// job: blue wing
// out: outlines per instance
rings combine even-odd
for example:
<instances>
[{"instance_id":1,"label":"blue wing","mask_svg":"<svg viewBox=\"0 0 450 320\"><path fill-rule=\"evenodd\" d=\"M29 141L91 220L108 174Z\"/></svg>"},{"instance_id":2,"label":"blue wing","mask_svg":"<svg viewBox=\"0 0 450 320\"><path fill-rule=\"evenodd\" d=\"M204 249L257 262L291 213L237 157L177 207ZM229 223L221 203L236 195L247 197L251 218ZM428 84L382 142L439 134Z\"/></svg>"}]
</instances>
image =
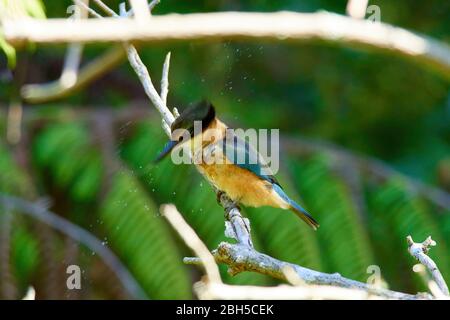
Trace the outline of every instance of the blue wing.
<instances>
[{"instance_id":1,"label":"blue wing","mask_svg":"<svg viewBox=\"0 0 450 320\"><path fill-rule=\"evenodd\" d=\"M253 173L262 179L270 182L273 189L289 206L298 216L314 229L316 229L319 225L311 215L302 207L297 203L288 197L274 176L266 162L258 152L246 141L235 135L236 134L231 135L227 133L227 137L225 140L222 151L229 161L236 165Z\"/></svg>"},{"instance_id":2,"label":"blue wing","mask_svg":"<svg viewBox=\"0 0 450 320\"><path fill-rule=\"evenodd\" d=\"M247 142L233 133L227 133L227 137L225 140L222 151L229 161L234 164L253 173L262 179L274 184L280 185L277 181L266 162L255 148L254 148Z\"/></svg>"}]
</instances>

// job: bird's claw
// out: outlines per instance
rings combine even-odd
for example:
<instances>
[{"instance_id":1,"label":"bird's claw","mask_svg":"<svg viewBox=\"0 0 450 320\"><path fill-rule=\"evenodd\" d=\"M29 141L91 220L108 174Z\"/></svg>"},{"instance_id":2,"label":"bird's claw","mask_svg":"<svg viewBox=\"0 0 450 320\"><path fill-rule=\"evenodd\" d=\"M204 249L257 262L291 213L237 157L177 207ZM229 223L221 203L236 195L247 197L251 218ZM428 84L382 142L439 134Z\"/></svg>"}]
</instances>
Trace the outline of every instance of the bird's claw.
<instances>
[{"instance_id":1,"label":"bird's claw","mask_svg":"<svg viewBox=\"0 0 450 320\"><path fill-rule=\"evenodd\" d=\"M217 191L216 195L216 199L219 205L221 204L221 198L224 194L224 192L219 190L220 191Z\"/></svg>"}]
</instances>

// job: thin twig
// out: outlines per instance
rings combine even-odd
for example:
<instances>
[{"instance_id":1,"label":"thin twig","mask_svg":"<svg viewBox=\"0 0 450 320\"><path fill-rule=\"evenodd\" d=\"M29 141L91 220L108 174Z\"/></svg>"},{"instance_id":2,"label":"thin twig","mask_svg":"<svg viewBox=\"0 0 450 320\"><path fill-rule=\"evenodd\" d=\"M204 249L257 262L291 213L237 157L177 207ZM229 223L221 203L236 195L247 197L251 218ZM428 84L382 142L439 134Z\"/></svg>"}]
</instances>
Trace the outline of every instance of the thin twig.
<instances>
[{"instance_id":1,"label":"thin twig","mask_svg":"<svg viewBox=\"0 0 450 320\"><path fill-rule=\"evenodd\" d=\"M167 104L167 99L169 88L169 83L168 79L169 73L170 64L171 52L168 52L165 59L163 66L161 82L161 91L160 95L162 100L165 105Z\"/></svg>"},{"instance_id":2,"label":"thin twig","mask_svg":"<svg viewBox=\"0 0 450 320\"><path fill-rule=\"evenodd\" d=\"M146 67L143 63L139 56L135 47L130 44L127 48L127 53L129 60L130 64L138 76L142 84L147 95L150 99L153 104L162 116L165 122L169 125L174 121L174 117L161 98L155 88L152 82L148 71ZM169 136L170 136L170 132L166 132Z\"/></svg>"},{"instance_id":3,"label":"thin twig","mask_svg":"<svg viewBox=\"0 0 450 320\"><path fill-rule=\"evenodd\" d=\"M171 204L161 205L160 210L161 214L165 217L185 242L201 260L209 280L214 283L222 283L218 267L211 253L192 228L188 225L174 205Z\"/></svg>"},{"instance_id":4,"label":"thin twig","mask_svg":"<svg viewBox=\"0 0 450 320\"><path fill-rule=\"evenodd\" d=\"M163 129L170 138L171 135L170 126L175 119L173 115L168 108L166 104L162 99L156 90L153 84L149 73L147 68L142 61L136 49L133 45L124 43L124 47L126 48L128 59L130 64L139 78L142 84L147 95L155 107L159 112L163 119L162 125ZM125 6L125 3L121 3L119 8L120 12L120 16L123 17L127 14ZM170 60L166 59L167 65L162 69L169 68ZM167 82L167 91L168 89L168 80Z\"/></svg>"},{"instance_id":5,"label":"thin twig","mask_svg":"<svg viewBox=\"0 0 450 320\"><path fill-rule=\"evenodd\" d=\"M59 81L61 82L61 86L66 88L73 86L76 82L78 78L78 72L84 46L82 44L74 43L70 44L67 50L64 65Z\"/></svg>"},{"instance_id":6,"label":"thin twig","mask_svg":"<svg viewBox=\"0 0 450 320\"><path fill-rule=\"evenodd\" d=\"M55 81L43 84L32 84L24 85L21 89L22 98L29 103L41 103L56 100L70 95L85 87L100 77L120 63L126 56L126 52L122 46L114 46L98 57L88 63L80 69L75 83L69 86L65 86L59 79Z\"/></svg>"},{"instance_id":7,"label":"thin twig","mask_svg":"<svg viewBox=\"0 0 450 320\"><path fill-rule=\"evenodd\" d=\"M22 132L22 128L23 106L20 101L11 101L8 109L6 137L8 142L12 144L17 144L21 140Z\"/></svg>"},{"instance_id":8,"label":"thin twig","mask_svg":"<svg viewBox=\"0 0 450 320\"><path fill-rule=\"evenodd\" d=\"M431 246L435 246L436 242L429 236L426 240L421 243L415 243L410 235L407 236L408 249L409 253L423 265L428 269L433 279L439 288L443 295L449 296L449 290L447 285L441 273L436 264L427 254Z\"/></svg>"},{"instance_id":9,"label":"thin twig","mask_svg":"<svg viewBox=\"0 0 450 320\"><path fill-rule=\"evenodd\" d=\"M88 6L90 5L88 5L81 0L73 0L75 4L79 6L85 10L94 17L98 18L102 18L103 17L99 14L93 9Z\"/></svg>"},{"instance_id":10,"label":"thin twig","mask_svg":"<svg viewBox=\"0 0 450 320\"><path fill-rule=\"evenodd\" d=\"M93 0L107 15L115 17L119 17L118 16L110 7L105 4L100 0Z\"/></svg>"}]
</instances>

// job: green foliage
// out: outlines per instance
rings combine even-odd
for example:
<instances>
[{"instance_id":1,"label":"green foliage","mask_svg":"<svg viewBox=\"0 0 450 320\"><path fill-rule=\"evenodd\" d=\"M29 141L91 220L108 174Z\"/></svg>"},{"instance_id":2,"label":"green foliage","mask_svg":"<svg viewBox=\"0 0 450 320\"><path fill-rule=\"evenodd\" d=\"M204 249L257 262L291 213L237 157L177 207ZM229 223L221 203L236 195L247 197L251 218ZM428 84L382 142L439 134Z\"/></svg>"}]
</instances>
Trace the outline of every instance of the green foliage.
<instances>
[{"instance_id":1,"label":"green foliage","mask_svg":"<svg viewBox=\"0 0 450 320\"><path fill-rule=\"evenodd\" d=\"M100 211L100 216L104 222L108 239L112 247L116 249L120 256L127 264L130 269L151 298L156 299L187 299L191 297L191 289L189 276L173 240L173 235L169 232L168 227L162 217L158 215L158 210L156 206L148 197L134 177L125 172L119 172L114 178L110 191L106 198Z\"/></svg>"},{"instance_id":2,"label":"green foliage","mask_svg":"<svg viewBox=\"0 0 450 320\"><path fill-rule=\"evenodd\" d=\"M0 236L3 236L2 231L11 233L5 237L11 237L10 249L5 251L0 252L0 259L8 259L16 285L23 291L30 283L37 270L39 263L39 244L34 234L26 228L23 219L12 219L21 213L15 210L7 211L0 204L0 227L2 227L3 218L6 218L5 214L9 214L11 219L12 228L0 228ZM0 192L26 198L32 198L35 194L35 192L28 175L16 164L8 148L7 148L0 139Z\"/></svg>"},{"instance_id":3,"label":"green foliage","mask_svg":"<svg viewBox=\"0 0 450 320\"><path fill-rule=\"evenodd\" d=\"M95 149L90 140L89 134L84 125L80 123L75 122L73 123L58 123L49 126L35 138L34 152L36 163L44 169L48 169L57 186L68 191L75 201L85 202L94 200L99 191L103 170L99 151Z\"/></svg>"},{"instance_id":4,"label":"green foliage","mask_svg":"<svg viewBox=\"0 0 450 320\"><path fill-rule=\"evenodd\" d=\"M11 247L12 248L11 257L13 267L16 277L20 282L20 287L25 288L31 283L32 277L35 273L40 261L40 254L39 243L35 236L21 224L15 226L12 236Z\"/></svg>"},{"instance_id":5,"label":"green foliage","mask_svg":"<svg viewBox=\"0 0 450 320\"><path fill-rule=\"evenodd\" d=\"M320 223L320 227L317 234L320 244L321 253L325 258L327 272L340 272L344 276L363 281L367 278L366 268L373 263L373 254L369 240L365 232L361 217L348 185L332 170L333 159L324 155L318 155L301 165L296 161L292 163L292 170L295 180L307 206Z\"/></svg>"}]
</instances>

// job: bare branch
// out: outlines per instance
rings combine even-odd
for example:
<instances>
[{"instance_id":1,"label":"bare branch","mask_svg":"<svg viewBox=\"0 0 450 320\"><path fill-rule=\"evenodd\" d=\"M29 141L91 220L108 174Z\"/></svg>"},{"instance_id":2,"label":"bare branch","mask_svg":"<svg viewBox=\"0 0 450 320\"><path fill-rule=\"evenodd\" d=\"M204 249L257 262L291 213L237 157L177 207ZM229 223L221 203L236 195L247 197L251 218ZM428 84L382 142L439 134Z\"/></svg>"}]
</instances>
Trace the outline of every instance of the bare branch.
<instances>
[{"instance_id":1,"label":"bare branch","mask_svg":"<svg viewBox=\"0 0 450 320\"><path fill-rule=\"evenodd\" d=\"M139 56L135 47L131 45L129 45L126 50L130 64L138 76L142 84L147 95L150 99L153 104L161 114L165 122L169 125L174 121L174 117L161 98L155 88L152 82L148 71L146 67L143 63ZM169 134L170 137L170 131Z\"/></svg>"},{"instance_id":2,"label":"bare branch","mask_svg":"<svg viewBox=\"0 0 450 320\"><path fill-rule=\"evenodd\" d=\"M103 17L94 10L95 9L90 8L88 4L85 3L81 0L73 0L75 3L76 4L85 10L94 17L98 18L102 18Z\"/></svg>"},{"instance_id":3,"label":"bare branch","mask_svg":"<svg viewBox=\"0 0 450 320\"><path fill-rule=\"evenodd\" d=\"M161 214L167 219L172 226L178 233L184 241L193 251L201 260L210 281L216 283L222 283L218 267L215 262L214 258L208 249L195 232L186 222L173 204L168 205L161 205L160 210Z\"/></svg>"},{"instance_id":4,"label":"bare branch","mask_svg":"<svg viewBox=\"0 0 450 320\"><path fill-rule=\"evenodd\" d=\"M259 252L245 245L222 242L217 249L212 251L217 263L223 263L229 266L229 274L235 275L241 272L246 271L255 272L266 275L285 281L287 281L286 275L284 269L288 267L292 268L298 277L307 284L318 285L326 285L354 289L363 290L375 296L379 296L388 299L400 299L404 300L419 299L430 299L431 295L423 294L413 295L380 288L357 281L346 278L337 273L331 274L320 272L289 263L281 261ZM197 264L200 262L195 258L188 258L183 261L192 264Z\"/></svg>"},{"instance_id":5,"label":"bare branch","mask_svg":"<svg viewBox=\"0 0 450 320\"><path fill-rule=\"evenodd\" d=\"M374 49L397 54L432 68L448 79L450 78L450 47L446 44L425 36L383 23L374 23L370 21L353 19L348 17L325 12L311 13L279 12L271 13L222 12L218 13L184 14L174 14L155 16L143 25L131 19L91 19L84 21L68 21L64 19L50 19L46 21L32 19L12 20L2 21L5 40L17 47L25 42L46 43L77 42L118 42L127 41L160 42L178 40L188 41L198 39L205 41L254 39L303 41L322 40L339 43L344 43L349 46Z\"/></svg>"},{"instance_id":6,"label":"bare branch","mask_svg":"<svg viewBox=\"0 0 450 320\"><path fill-rule=\"evenodd\" d=\"M148 5L148 9L150 12L151 13L155 6L160 3L160 0L152 0ZM134 13L134 11L132 7L124 16L127 17L129 17L133 15Z\"/></svg>"},{"instance_id":7,"label":"bare branch","mask_svg":"<svg viewBox=\"0 0 450 320\"><path fill-rule=\"evenodd\" d=\"M213 299L222 300L311 300L315 299L350 300L381 299L383 297L371 295L368 291L356 289L342 288L333 286L313 285L297 286L281 285L273 287L252 286L219 284L214 283L208 284L201 282L195 285L195 290L199 298L209 300Z\"/></svg>"},{"instance_id":8,"label":"bare branch","mask_svg":"<svg viewBox=\"0 0 450 320\"><path fill-rule=\"evenodd\" d=\"M61 82L61 87L69 87L73 86L76 82L78 77L78 73L79 65L81 60L83 49L83 44L74 43L69 45L66 55L63 70L60 77L59 81Z\"/></svg>"},{"instance_id":9,"label":"bare branch","mask_svg":"<svg viewBox=\"0 0 450 320\"><path fill-rule=\"evenodd\" d=\"M106 14L110 16L117 17L118 15L111 9L105 4L100 0L93 0Z\"/></svg>"},{"instance_id":10,"label":"bare branch","mask_svg":"<svg viewBox=\"0 0 450 320\"><path fill-rule=\"evenodd\" d=\"M20 141L22 134L22 127L23 107L21 101L11 101L8 109L6 137L8 142L12 144L16 144Z\"/></svg>"},{"instance_id":11,"label":"bare branch","mask_svg":"<svg viewBox=\"0 0 450 320\"><path fill-rule=\"evenodd\" d=\"M55 81L43 84L30 84L23 86L21 90L22 98L29 103L39 103L46 102L62 98L68 96L81 89L107 72L112 69L122 61L126 56L126 52L122 46L114 46L113 48L109 49L103 54L93 60L80 69L75 83L68 86L63 84L60 79Z\"/></svg>"},{"instance_id":12,"label":"bare branch","mask_svg":"<svg viewBox=\"0 0 450 320\"><path fill-rule=\"evenodd\" d=\"M407 236L408 249L409 253L423 265L429 270L433 279L441 291L445 296L449 296L449 290L447 285L443 277L436 264L427 254L431 246L435 246L436 242L429 236L426 240L421 243L415 243L410 235Z\"/></svg>"},{"instance_id":13,"label":"bare branch","mask_svg":"<svg viewBox=\"0 0 450 320\"><path fill-rule=\"evenodd\" d=\"M151 16L147 0L129 0L134 14L134 17L138 23L143 23L148 22ZM127 14L126 12L125 15Z\"/></svg>"},{"instance_id":14,"label":"bare branch","mask_svg":"<svg viewBox=\"0 0 450 320\"><path fill-rule=\"evenodd\" d=\"M368 2L368 0L348 0L346 10L347 14L353 18L359 19L363 19L365 16L367 8Z\"/></svg>"},{"instance_id":15,"label":"bare branch","mask_svg":"<svg viewBox=\"0 0 450 320\"><path fill-rule=\"evenodd\" d=\"M225 234L228 238L232 238L236 240L241 244L253 248L253 245L250 233L250 224L248 219L242 217L239 207L224 193L219 191L215 189L215 191L218 195L218 199L221 206L224 208L226 221L225 224Z\"/></svg>"},{"instance_id":16,"label":"bare branch","mask_svg":"<svg viewBox=\"0 0 450 320\"><path fill-rule=\"evenodd\" d=\"M162 72L161 85L161 93L160 95L162 100L164 104L167 104L167 98L169 89L169 80L168 80L170 64L171 52L168 52L165 59ZM175 118L176 117L178 115L174 114Z\"/></svg>"},{"instance_id":17,"label":"bare branch","mask_svg":"<svg viewBox=\"0 0 450 320\"><path fill-rule=\"evenodd\" d=\"M84 229L57 215L40 206L13 196L0 194L0 205L6 208L20 212L39 220L83 244L91 250L97 253L116 275L130 295L135 298L146 298L146 294L128 270L109 248L93 235Z\"/></svg>"}]
</instances>

